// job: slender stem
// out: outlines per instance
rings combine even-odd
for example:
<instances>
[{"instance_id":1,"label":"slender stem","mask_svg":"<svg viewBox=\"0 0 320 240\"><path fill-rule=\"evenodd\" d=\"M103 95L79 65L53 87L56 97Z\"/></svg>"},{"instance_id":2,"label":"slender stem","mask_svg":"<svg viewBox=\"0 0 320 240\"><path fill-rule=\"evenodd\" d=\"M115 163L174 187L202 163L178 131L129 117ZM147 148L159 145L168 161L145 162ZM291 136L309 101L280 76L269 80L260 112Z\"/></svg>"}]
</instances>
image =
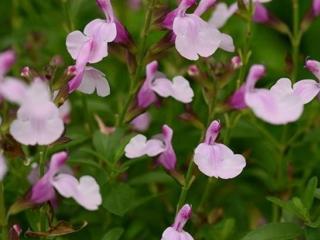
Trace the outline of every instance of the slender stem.
<instances>
[{"instance_id":1,"label":"slender stem","mask_svg":"<svg viewBox=\"0 0 320 240\"><path fill-rule=\"evenodd\" d=\"M131 76L129 90L129 97L128 97L120 114L118 121L118 125L120 126L124 124L126 120L126 115L129 107L135 95L137 90L136 86L140 76L142 69L145 55L147 37L149 33L152 21L151 22L152 18L155 2L156 4L156 0L150 0L149 3L146 14L144 26L141 35L141 37L139 49L137 60L137 67L135 73Z\"/></svg>"},{"instance_id":2,"label":"slender stem","mask_svg":"<svg viewBox=\"0 0 320 240\"><path fill-rule=\"evenodd\" d=\"M42 177L45 173L45 168L47 153L47 147L45 146L40 150L39 157L39 163L40 177ZM45 206L41 206L39 210L39 231L45 231L46 229L46 221Z\"/></svg>"},{"instance_id":3,"label":"slender stem","mask_svg":"<svg viewBox=\"0 0 320 240\"><path fill-rule=\"evenodd\" d=\"M252 0L250 0L248 7L247 14L248 14L247 18L246 35L246 36L243 48L241 52L240 53L241 60L243 65L242 66L240 70L239 75L237 82L237 89L239 88L241 84L244 80L245 76L247 70L251 55L251 49L250 51L251 45L252 36L253 28L253 20L252 22L253 14L253 5Z\"/></svg>"},{"instance_id":4,"label":"slender stem","mask_svg":"<svg viewBox=\"0 0 320 240\"><path fill-rule=\"evenodd\" d=\"M2 238L2 240L8 240L8 231L7 224L6 211L5 207L4 190L4 186L2 182L0 182L0 223Z\"/></svg>"},{"instance_id":5,"label":"slender stem","mask_svg":"<svg viewBox=\"0 0 320 240\"><path fill-rule=\"evenodd\" d=\"M297 81L298 70L299 64L299 52L301 40L301 35L302 35L299 29L299 23L300 19L299 12L299 0L292 0L292 5L293 15L292 13L293 20L292 18L293 24L293 33L291 38L292 52L292 62L293 64L292 69L292 73L291 77L294 83L295 82Z\"/></svg>"}]
</instances>

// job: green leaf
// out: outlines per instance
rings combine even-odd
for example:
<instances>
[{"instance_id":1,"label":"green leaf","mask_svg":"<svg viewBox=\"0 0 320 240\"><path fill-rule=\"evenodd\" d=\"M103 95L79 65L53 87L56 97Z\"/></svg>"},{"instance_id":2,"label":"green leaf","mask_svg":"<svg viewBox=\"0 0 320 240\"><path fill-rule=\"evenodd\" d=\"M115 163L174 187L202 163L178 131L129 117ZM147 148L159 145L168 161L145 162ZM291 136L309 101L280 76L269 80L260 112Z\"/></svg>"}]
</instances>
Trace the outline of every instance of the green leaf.
<instances>
[{"instance_id":1,"label":"green leaf","mask_svg":"<svg viewBox=\"0 0 320 240\"><path fill-rule=\"evenodd\" d=\"M104 196L103 206L110 212L116 215L121 216L122 216L133 207L136 200L136 195L135 190L128 185L123 183L119 183L111 187L107 187L103 188L106 189L106 193Z\"/></svg>"},{"instance_id":2,"label":"green leaf","mask_svg":"<svg viewBox=\"0 0 320 240\"><path fill-rule=\"evenodd\" d=\"M304 205L307 209L308 210L310 210L312 206L314 198L318 183L318 178L316 177L314 177L310 179L304 192L302 199L302 201Z\"/></svg>"},{"instance_id":3,"label":"green leaf","mask_svg":"<svg viewBox=\"0 0 320 240\"><path fill-rule=\"evenodd\" d=\"M104 157L104 159L112 163L114 163L120 158L123 153L124 145L127 143L124 141L122 141L123 134L123 130L121 129L117 129L116 131L108 135L104 134L99 131L96 131L93 136L93 143L94 147L98 153Z\"/></svg>"},{"instance_id":4,"label":"green leaf","mask_svg":"<svg viewBox=\"0 0 320 240\"><path fill-rule=\"evenodd\" d=\"M102 239L103 240L119 240L123 234L124 233L124 229L119 227L115 228L114 228L110 230L106 233Z\"/></svg>"},{"instance_id":5,"label":"green leaf","mask_svg":"<svg viewBox=\"0 0 320 240\"><path fill-rule=\"evenodd\" d=\"M292 240L296 238L301 236L303 234L303 230L297 225L292 223L270 223L248 233L242 240Z\"/></svg>"}]
</instances>

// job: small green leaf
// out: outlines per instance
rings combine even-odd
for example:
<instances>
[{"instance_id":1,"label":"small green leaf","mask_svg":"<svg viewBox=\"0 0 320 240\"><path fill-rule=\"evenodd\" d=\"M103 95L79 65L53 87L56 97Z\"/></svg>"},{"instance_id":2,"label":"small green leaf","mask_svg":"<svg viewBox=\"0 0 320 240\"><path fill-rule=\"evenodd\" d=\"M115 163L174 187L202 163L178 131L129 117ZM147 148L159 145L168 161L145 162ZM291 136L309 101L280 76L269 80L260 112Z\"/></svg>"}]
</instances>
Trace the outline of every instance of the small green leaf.
<instances>
[{"instance_id":1,"label":"small green leaf","mask_svg":"<svg viewBox=\"0 0 320 240\"><path fill-rule=\"evenodd\" d=\"M104 196L103 206L110 212L116 215L121 216L122 216L134 206L136 199L136 194L134 189L128 185L123 183L119 183L111 187L105 187L106 191L106 193Z\"/></svg>"},{"instance_id":2,"label":"small green leaf","mask_svg":"<svg viewBox=\"0 0 320 240\"><path fill-rule=\"evenodd\" d=\"M295 239L303 234L303 230L297 225L292 223L271 223L263 226L248 233L242 240L291 240Z\"/></svg>"},{"instance_id":3,"label":"small green leaf","mask_svg":"<svg viewBox=\"0 0 320 240\"><path fill-rule=\"evenodd\" d=\"M115 228L114 228L110 230L106 233L102 239L103 240L119 240L123 234L124 233L124 229L119 227Z\"/></svg>"},{"instance_id":4,"label":"small green leaf","mask_svg":"<svg viewBox=\"0 0 320 240\"><path fill-rule=\"evenodd\" d=\"M310 179L304 192L302 199L302 201L304 205L307 209L308 210L310 210L312 206L314 198L318 183L318 178L316 177L314 177Z\"/></svg>"},{"instance_id":5,"label":"small green leaf","mask_svg":"<svg viewBox=\"0 0 320 240\"><path fill-rule=\"evenodd\" d=\"M126 142L122 140L123 134L123 130L118 128L115 132L111 133L108 135L104 134L99 131L96 131L93 136L93 143L94 147L99 154L104 157L105 160L112 163L116 162L121 156L123 153L124 144L126 144Z\"/></svg>"}]
</instances>

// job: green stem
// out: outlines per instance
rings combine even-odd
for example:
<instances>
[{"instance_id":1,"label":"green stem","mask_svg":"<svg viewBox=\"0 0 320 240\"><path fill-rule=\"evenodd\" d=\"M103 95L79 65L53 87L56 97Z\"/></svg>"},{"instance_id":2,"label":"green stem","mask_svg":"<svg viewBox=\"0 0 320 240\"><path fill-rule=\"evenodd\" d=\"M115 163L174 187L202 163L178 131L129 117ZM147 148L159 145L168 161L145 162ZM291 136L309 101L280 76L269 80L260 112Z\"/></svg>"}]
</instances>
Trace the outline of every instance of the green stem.
<instances>
[{"instance_id":1,"label":"green stem","mask_svg":"<svg viewBox=\"0 0 320 240\"><path fill-rule=\"evenodd\" d=\"M45 167L47 155L47 147L45 146L44 148L43 146L39 153L39 163L40 177L42 177L45 173ZM46 221L45 206L41 206L39 210L39 230L40 232L44 232L46 229Z\"/></svg>"},{"instance_id":2,"label":"green stem","mask_svg":"<svg viewBox=\"0 0 320 240\"><path fill-rule=\"evenodd\" d=\"M144 59L144 57L148 54L145 54L147 37L149 33L152 21L151 22L152 18L155 2L156 4L156 0L150 0L149 3L146 15L145 20L144 26L141 35L141 37L139 49L137 60L137 67L135 72L132 77L132 74L131 76L129 90L129 95L119 116L118 122L117 126L122 126L125 122L126 121L126 117L130 104L134 98L135 95L137 90L138 90L136 86L140 76L142 70Z\"/></svg>"},{"instance_id":3,"label":"green stem","mask_svg":"<svg viewBox=\"0 0 320 240\"><path fill-rule=\"evenodd\" d=\"M293 64L292 69L292 73L291 77L294 83L295 81L296 83L297 79L299 63L299 52L301 40L301 33L299 29L299 23L300 19L299 12L299 0L292 0L292 5L293 15L292 13L293 20L292 18L293 24L293 33L291 38L292 52L292 62Z\"/></svg>"},{"instance_id":4,"label":"green stem","mask_svg":"<svg viewBox=\"0 0 320 240\"><path fill-rule=\"evenodd\" d=\"M2 182L0 182L0 223L2 240L8 240L8 231L7 224L6 211L5 207L4 190L4 186Z\"/></svg>"},{"instance_id":5,"label":"green stem","mask_svg":"<svg viewBox=\"0 0 320 240\"><path fill-rule=\"evenodd\" d=\"M243 65L242 66L240 70L239 75L237 82L237 89L238 89L243 81L244 81L246 72L248 67L248 64L250 60L251 54L251 49L250 51L251 45L252 36L253 28L253 22L252 20L254 9L252 1L251 2L250 0L247 14L248 14L247 18L246 35L246 36L243 48L241 52L240 53L241 60Z\"/></svg>"}]
</instances>

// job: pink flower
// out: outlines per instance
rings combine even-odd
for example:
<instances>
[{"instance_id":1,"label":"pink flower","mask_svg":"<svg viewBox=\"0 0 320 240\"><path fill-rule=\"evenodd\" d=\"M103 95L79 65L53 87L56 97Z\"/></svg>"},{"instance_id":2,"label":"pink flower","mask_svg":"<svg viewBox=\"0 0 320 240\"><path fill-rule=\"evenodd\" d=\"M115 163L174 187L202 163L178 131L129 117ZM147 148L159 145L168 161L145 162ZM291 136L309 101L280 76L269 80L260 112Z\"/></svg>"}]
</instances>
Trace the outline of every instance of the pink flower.
<instances>
[{"instance_id":1,"label":"pink flower","mask_svg":"<svg viewBox=\"0 0 320 240\"><path fill-rule=\"evenodd\" d=\"M319 16L320 14L320 0L313 0L312 7L313 12L314 16Z\"/></svg>"},{"instance_id":2,"label":"pink flower","mask_svg":"<svg viewBox=\"0 0 320 240\"><path fill-rule=\"evenodd\" d=\"M61 168L65 163L68 157L67 152L59 152L52 156L48 170L42 178L33 185L31 192L30 201L39 204L49 201L54 201L56 197L55 196L55 190L59 192L61 196L68 198L72 198L79 204L88 210L97 210L99 205L101 205L102 201L99 185L96 183L95 179L90 176L82 176L79 181L76 178L69 174L65 174L60 172Z\"/></svg>"},{"instance_id":3,"label":"pink flower","mask_svg":"<svg viewBox=\"0 0 320 240\"><path fill-rule=\"evenodd\" d=\"M68 82L69 88L69 92L73 92L74 90L78 90L87 94L93 93L96 89L98 95L104 97L110 94L110 88L104 74L98 70L92 67L87 67L87 63L94 63L102 60L102 58L107 56L107 46L108 42L111 38L104 37L103 42L99 36L99 34L103 35L108 34L106 29L103 33L103 26L101 31L99 28L92 25L93 26L86 27L84 31L93 34L93 37L87 39L81 35L82 33L78 31L73 32L68 35L67 40L67 46L68 50L71 55L76 61L75 67L76 71L75 76ZM97 35L92 32L97 31ZM87 28L91 30L86 30Z\"/></svg>"},{"instance_id":4,"label":"pink flower","mask_svg":"<svg viewBox=\"0 0 320 240\"><path fill-rule=\"evenodd\" d=\"M187 232L183 230L184 227L187 222L190 218L192 213L192 209L190 205L189 204L185 204L180 210L177 214L174 222L172 226L167 228L163 233L162 236L161 240L193 240L193 237Z\"/></svg>"},{"instance_id":5,"label":"pink flower","mask_svg":"<svg viewBox=\"0 0 320 240\"><path fill-rule=\"evenodd\" d=\"M121 24L115 16L113 10L110 0L96 0L96 1L98 5L105 15L106 16L106 20L102 20L110 24L114 24L115 26L116 32L116 36L114 40L114 42L126 45L130 43L131 41L131 39L128 32L125 27Z\"/></svg>"},{"instance_id":6,"label":"pink flower","mask_svg":"<svg viewBox=\"0 0 320 240\"><path fill-rule=\"evenodd\" d=\"M256 116L269 123L277 125L280 124L284 124L295 121L300 117L303 111L303 102L299 97L295 95L293 90L292 85L290 80L286 78L279 79L273 86L270 90L266 89L259 89L255 88L256 81L264 74L265 70L264 65L254 65L251 69L251 76L253 77L248 77L246 84L245 97L245 102L253 111Z\"/></svg>"},{"instance_id":7,"label":"pink flower","mask_svg":"<svg viewBox=\"0 0 320 240\"><path fill-rule=\"evenodd\" d=\"M142 132L146 131L149 127L150 125L151 117L149 113L147 112L141 114L132 120L130 124L131 124L132 128L137 131Z\"/></svg>"},{"instance_id":8,"label":"pink flower","mask_svg":"<svg viewBox=\"0 0 320 240\"><path fill-rule=\"evenodd\" d=\"M171 20L173 19L172 26L173 31L176 36L175 41L175 45L178 52L184 57L190 60L198 60L199 56L206 57L211 56L219 47L227 51L234 51L233 41L231 37L225 34L220 33L217 29L200 18L200 16L216 1L208 0L202 0L199 5L195 10L193 14L186 14L187 9L194 4L194 1L186 0L182 0L180 4L176 10L168 14L164 22L165 26L170 29Z\"/></svg>"},{"instance_id":9,"label":"pink flower","mask_svg":"<svg viewBox=\"0 0 320 240\"><path fill-rule=\"evenodd\" d=\"M215 26L216 28L220 28L224 26L229 19L239 10L237 3L234 3L229 6L227 4L223 3L218 3L209 21L209 24ZM263 3L269 2L272 0L253 0L255 11L253 15L253 19L254 21L262 23L268 20L269 20L269 14L267 10L262 4ZM244 2L247 4L250 2L248 0Z\"/></svg>"},{"instance_id":10,"label":"pink flower","mask_svg":"<svg viewBox=\"0 0 320 240\"><path fill-rule=\"evenodd\" d=\"M248 89L253 87L254 86L247 87L245 86L254 84L265 75L265 67L261 65L253 65L250 69L245 83L237 90L233 94L228 101L228 103L232 108L237 109L243 109L247 107L247 105L245 101L245 96L246 92Z\"/></svg>"},{"instance_id":11,"label":"pink flower","mask_svg":"<svg viewBox=\"0 0 320 240\"><path fill-rule=\"evenodd\" d=\"M0 96L9 101L12 102L19 104L22 104L25 99L25 95L27 90L27 86L25 83L18 79L11 77L3 77L5 78L1 81L0 79Z\"/></svg>"},{"instance_id":12,"label":"pink flower","mask_svg":"<svg viewBox=\"0 0 320 240\"><path fill-rule=\"evenodd\" d=\"M242 171L246 164L245 160L243 156L239 154L234 154L232 150L225 145L221 144L215 142L219 134L221 127L219 121L213 121L208 128L204 142L197 146L195 150L194 159L195 164L196 164L201 172L210 177L220 178L224 179L228 179L233 178L239 175Z\"/></svg>"},{"instance_id":13,"label":"pink flower","mask_svg":"<svg viewBox=\"0 0 320 240\"><path fill-rule=\"evenodd\" d=\"M36 79L27 89L24 93L24 97L22 99L21 105L17 113L17 119L13 121L10 127L10 134L19 142L26 145L47 145L52 143L58 139L62 134L64 130L64 126L63 121L60 117L59 110L56 105L52 102L49 90L47 85L39 79Z\"/></svg>"},{"instance_id":14,"label":"pink flower","mask_svg":"<svg viewBox=\"0 0 320 240\"><path fill-rule=\"evenodd\" d=\"M137 95L137 100L138 106L142 108L146 108L157 100L157 94L163 98L172 97L178 101L185 103L190 103L194 95L193 91L188 81L184 77L180 76L174 77L172 82L162 73L158 72L157 71L158 64L155 60L147 65L147 70L146 79L143 84Z\"/></svg>"},{"instance_id":15,"label":"pink flower","mask_svg":"<svg viewBox=\"0 0 320 240\"><path fill-rule=\"evenodd\" d=\"M2 154L1 152L0 155L0 182L1 182L6 174L8 169L7 168L6 160L5 159L3 155Z\"/></svg>"},{"instance_id":16,"label":"pink flower","mask_svg":"<svg viewBox=\"0 0 320 240\"><path fill-rule=\"evenodd\" d=\"M172 146L172 141L173 131L169 126L165 125L162 128L162 134L157 135L153 138L149 140L143 135L139 134L131 139L125 148L125 156L128 158L137 158L146 155L150 157L156 157L157 155L157 160L166 170L171 171L175 169L176 161L176 156Z\"/></svg>"},{"instance_id":17,"label":"pink flower","mask_svg":"<svg viewBox=\"0 0 320 240\"><path fill-rule=\"evenodd\" d=\"M266 7L264 7L264 5L259 2L256 2L255 5L255 9L253 17L253 20L258 23L265 23L269 21L270 19L269 13Z\"/></svg>"},{"instance_id":18,"label":"pink flower","mask_svg":"<svg viewBox=\"0 0 320 240\"><path fill-rule=\"evenodd\" d=\"M320 76L320 62L313 60L307 60L306 63L306 68L314 74L318 80L318 81L308 79L299 81L293 85L293 90L295 95L299 96L302 100L304 104L308 103L314 99L318 94L319 96L320 88L320 82L319 84Z\"/></svg>"},{"instance_id":19,"label":"pink flower","mask_svg":"<svg viewBox=\"0 0 320 240\"><path fill-rule=\"evenodd\" d=\"M77 89L77 90L86 94L91 94L95 92L96 91L98 96L103 97L110 95L110 87L108 82L106 78L105 79L105 74L98 70L92 67L86 67L83 76L81 83Z\"/></svg>"},{"instance_id":20,"label":"pink flower","mask_svg":"<svg viewBox=\"0 0 320 240\"><path fill-rule=\"evenodd\" d=\"M237 2L229 6L225 3L218 3L212 13L211 17L208 22L211 25L218 29L222 28L224 26L231 16L233 16L238 10Z\"/></svg>"},{"instance_id":21,"label":"pink flower","mask_svg":"<svg viewBox=\"0 0 320 240\"><path fill-rule=\"evenodd\" d=\"M16 59L16 57L14 51L10 50L7 50L7 51L0 53L0 79L10 70L11 66L15 63Z\"/></svg>"}]
</instances>

